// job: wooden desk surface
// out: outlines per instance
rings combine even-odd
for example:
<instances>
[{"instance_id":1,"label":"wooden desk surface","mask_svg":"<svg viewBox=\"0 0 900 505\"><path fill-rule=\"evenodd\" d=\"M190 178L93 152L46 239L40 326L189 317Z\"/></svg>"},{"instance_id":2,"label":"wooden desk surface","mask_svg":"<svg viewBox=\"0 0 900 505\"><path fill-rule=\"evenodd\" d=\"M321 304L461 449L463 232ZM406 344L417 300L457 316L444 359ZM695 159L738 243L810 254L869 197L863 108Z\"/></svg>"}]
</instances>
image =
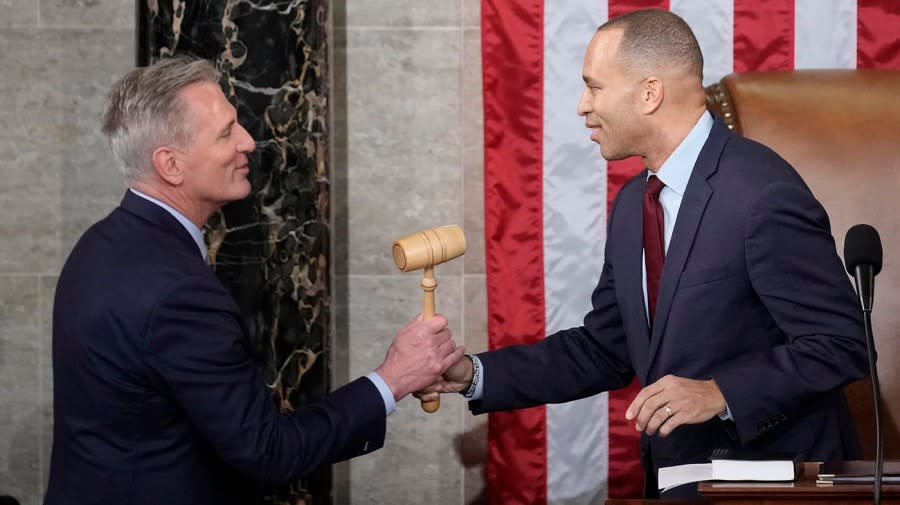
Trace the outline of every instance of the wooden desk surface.
<instances>
[{"instance_id":1,"label":"wooden desk surface","mask_svg":"<svg viewBox=\"0 0 900 505\"><path fill-rule=\"evenodd\" d=\"M744 505L770 503L788 503L802 505L829 503L829 505L841 505L871 503L873 490L872 485L856 484L816 484L815 480L819 467L819 463L804 463L797 481L791 482L700 482L698 491L713 504ZM886 505L900 505L900 485L882 485L882 503Z\"/></svg>"},{"instance_id":2,"label":"wooden desk surface","mask_svg":"<svg viewBox=\"0 0 900 505\"><path fill-rule=\"evenodd\" d=\"M843 484L830 485L826 484L819 485L812 481L797 481L788 483L760 482L704 482L699 484L699 492L713 503L744 504L758 504L763 499L770 502L797 503L817 503L828 502L833 505L849 503L872 502L873 487L869 485ZM900 504L900 485L882 485L882 504Z\"/></svg>"},{"instance_id":3,"label":"wooden desk surface","mask_svg":"<svg viewBox=\"0 0 900 505\"><path fill-rule=\"evenodd\" d=\"M816 484L815 480L818 473L819 463L804 463L797 481L791 482L726 482L722 481L700 482L698 489L704 500L694 501L626 499L612 499L605 501L606 505L790 505L852 505L871 504L873 489L871 485L854 484ZM882 485L882 504L887 505L900 505L900 484Z\"/></svg>"},{"instance_id":4,"label":"wooden desk surface","mask_svg":"<svg viewBox=\"0 0 900 505\"><path fill-rule=\"evenodd\" d=\"M710 505L710 502L706 501L669 500L656 500L634 499L607 499L604 505Z\"/></svg>"}]
</instances>

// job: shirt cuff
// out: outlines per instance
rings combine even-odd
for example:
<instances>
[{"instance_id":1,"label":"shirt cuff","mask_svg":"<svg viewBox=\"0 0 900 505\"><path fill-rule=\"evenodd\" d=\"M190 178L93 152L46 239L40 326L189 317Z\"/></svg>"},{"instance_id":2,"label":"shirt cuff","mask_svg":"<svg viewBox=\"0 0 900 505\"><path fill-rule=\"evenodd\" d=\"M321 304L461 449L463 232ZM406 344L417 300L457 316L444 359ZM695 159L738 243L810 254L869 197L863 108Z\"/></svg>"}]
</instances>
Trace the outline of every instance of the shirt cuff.
<instances>
[{"instance_id":1,"label":"shirt cuff","mask_svg":"<svg viewBox=\"0 0 900 505\"><path fill-rule=\"evenodd\" d=\"M485 371L479 358L475 355L470 355L473 362L473 367L479 371L477 374L473 373L473 379L471 391L469 394L463 393L464 397L469 400L478 400L482 399Z\"/></svg>"},{"instance_id":2,"label":"shirt cuff","mask_svg":"<svg viewBox=\"0 0 900 505\"><path fill-rule=\"evenodd\" d=\"M382 397L385 405L385 410L386 416L390 416L396 409L396 402L394 399L393 394L389 387L382 377L377 372L373 371L364 376L367 378L375 385Z\"/></svg>"},{"instance_id":3,"label":"shirt cuff","mask_svg":"<svg viewBox=\"0 0 900 505\"><path fill-rule=\"evenodd\" d=\"M726 401L726 410L723 414L719 414L719 418L724 421L730 420L734 420L733 419L732 413Z\"/></svg>"}]
</instances>

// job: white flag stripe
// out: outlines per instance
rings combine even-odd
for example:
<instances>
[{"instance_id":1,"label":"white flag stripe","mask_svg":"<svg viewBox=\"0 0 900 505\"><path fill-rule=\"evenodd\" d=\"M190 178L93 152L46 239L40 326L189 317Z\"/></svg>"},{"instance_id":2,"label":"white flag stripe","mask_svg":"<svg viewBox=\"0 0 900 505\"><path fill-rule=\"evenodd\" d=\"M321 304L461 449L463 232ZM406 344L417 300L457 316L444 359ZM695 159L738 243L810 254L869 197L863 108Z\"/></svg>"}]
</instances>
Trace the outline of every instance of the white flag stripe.
<instances>
[{"instance_id":1,"label":"white flag stripe","mask_svg":"<svg viewBox=\"0 0 900 505\"><path fill-rule=\"evenodd\" d=\"M856 68L857 14L857 0L795 0L795 68L800 69L825 68Z\"/></svg>"},{"instance_id":2,"label":"white flag stripe","mask_svg":"<svg viewBox=\"0 0 900 505\"><path fill-rule=\"evenodd\" d=\"M733 70L734 0L670 0L670 10L683 18L691 27L697 39L704 57L703 81L704 87L717 82Z\"/></svg>"},{"instance_id":3,"label":"white flag stripe","mask_svg":"<svg viewBox=\"0 0 900 505\"><path fill-rule=\"evenodd\" d=\"M581 76L583 59L588 42L597 28L607 17L606 1L593 0L559 0L545 2L544 23L544 39L543 228L546 328L547 334L580 324L584 315L590 308L590 296L602 268L606 215L606 166L576 110L583 87ZM577 505L602 502L606 498L608 432L606 394L569 403L547 406L547 501L554 505Z\"/></svg>"}]
</instances>

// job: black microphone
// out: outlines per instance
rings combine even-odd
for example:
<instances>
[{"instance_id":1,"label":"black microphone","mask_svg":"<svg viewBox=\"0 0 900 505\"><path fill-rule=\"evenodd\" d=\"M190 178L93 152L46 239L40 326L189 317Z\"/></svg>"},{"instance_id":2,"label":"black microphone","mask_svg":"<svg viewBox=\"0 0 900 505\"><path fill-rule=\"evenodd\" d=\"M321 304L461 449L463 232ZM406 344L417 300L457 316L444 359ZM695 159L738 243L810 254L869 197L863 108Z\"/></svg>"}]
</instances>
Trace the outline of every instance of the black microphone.
<instances>
[{"instance_id":1,"label":"black microphone","mask_svg":"<svg viewBox=\"0 0 900 505\"><path fill-rule=\"evenodd\" d=\"M871 328L871 315L874 299L874 277L881 271L883 254L879 233L871 226L866 224L857 224L849 229L845 238L844 251L845 264L848 273L854 276L856 288L863 313L868 355L869 370L873 388L876 443L876 452L874 482L874 505L880 505L882 477L883 473L883 438L880 411L880 388L876 365L874 339Z\"/></svg>"},{"instance_id":2,"label":"black microphone","mask_svg":"<svg viewBox=\"0 0 900 505\"><path fill-rule=\"evenodd\" d=\"M880 272L882 267L883 253L879 234L872 226L865 224L857 224L849 229L846 236L844 247L844 255L846 267L849 274L854 276L863 312L871 312L874 299L874 277Z\"/></svg>"}]
</instances>

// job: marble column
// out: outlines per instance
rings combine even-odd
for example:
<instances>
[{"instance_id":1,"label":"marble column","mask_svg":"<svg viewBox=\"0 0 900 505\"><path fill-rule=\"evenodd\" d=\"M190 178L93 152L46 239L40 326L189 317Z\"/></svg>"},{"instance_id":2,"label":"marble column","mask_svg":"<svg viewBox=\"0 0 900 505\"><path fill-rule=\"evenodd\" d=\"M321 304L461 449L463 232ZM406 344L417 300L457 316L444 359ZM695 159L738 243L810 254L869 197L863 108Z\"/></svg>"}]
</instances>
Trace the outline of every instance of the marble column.
<instances>
[{"instance_id":1,"label":"marble column","mask_svg":"<svg viewBox=\"0 0 900 505\"><path fill-rule=\"evenodd\" d=\"M138 0L138 57L140 65L176 54L190 53L213 61L222 74L221 86L238 111L238 120L258 142L251 160L251 197L225 207L209 221L205 231L213 267L238 301L252 335L258 360L265 369L274 399L284 410L319 399L329 391L328 339L331 302L329 290L330 250L328 138L328 0L297 0L290 2L231 0L220 1ZM259 497L259 503L330 503L331 469L327 467L276 492L274 497Z\"/></svg>"}]
</instances>

